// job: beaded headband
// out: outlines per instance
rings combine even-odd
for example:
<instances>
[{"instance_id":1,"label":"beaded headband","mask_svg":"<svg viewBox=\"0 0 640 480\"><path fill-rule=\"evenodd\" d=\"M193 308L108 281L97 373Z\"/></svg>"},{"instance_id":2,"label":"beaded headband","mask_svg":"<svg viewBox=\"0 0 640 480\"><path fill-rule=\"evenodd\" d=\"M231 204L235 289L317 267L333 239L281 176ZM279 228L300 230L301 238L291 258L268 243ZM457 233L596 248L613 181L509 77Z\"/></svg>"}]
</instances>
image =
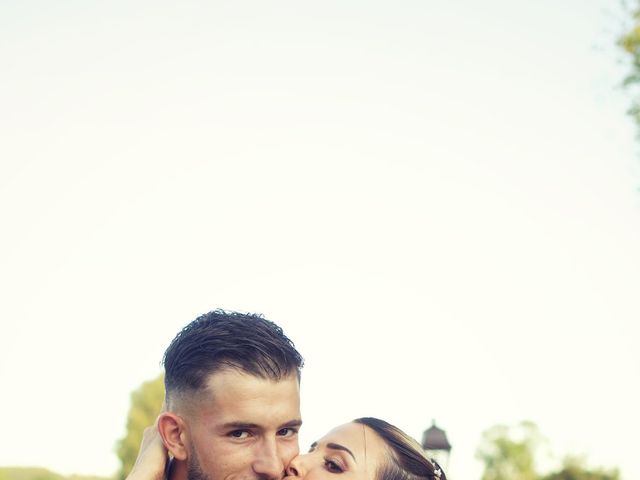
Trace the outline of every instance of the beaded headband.
<instances>
[{"instance_id":1,"label":"beaded headband","mask_svg":"<svg viewBox=\"0 0 640 480\"><path fill-rule=\"evenodd\" d=\"M442 473L441 469L437 463L432 459L430 459L431 462L433 466L433 470L434 478L439 479L441 478Z\"/></svg>"}]
</instances>

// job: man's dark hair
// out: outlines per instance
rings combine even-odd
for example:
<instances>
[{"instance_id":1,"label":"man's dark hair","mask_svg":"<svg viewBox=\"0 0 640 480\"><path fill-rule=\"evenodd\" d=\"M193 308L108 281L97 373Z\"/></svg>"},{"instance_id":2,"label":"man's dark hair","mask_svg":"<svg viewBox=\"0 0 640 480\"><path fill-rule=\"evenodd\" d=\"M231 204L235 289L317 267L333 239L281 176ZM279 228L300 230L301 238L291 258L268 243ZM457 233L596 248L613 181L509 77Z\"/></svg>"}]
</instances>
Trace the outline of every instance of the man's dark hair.
<instances>
[{"instance_id":1,"label":"man's dark hair","mask_svg":"<svg viewBox=\"0 0 640 480\"><path fill-rule=\"evenodd\" d=\"M220 310L216 310L200 316L183 328L175 337L164 354L163 362L165 369L165 390L169 401L175 393L193 393L204 388L209 375L230 367L260 378L278 381L294 373L299 377L303 364L303 359L290 339L284 335L281 327L257 314L247 314Z\"/></svg>"}]
</instances>

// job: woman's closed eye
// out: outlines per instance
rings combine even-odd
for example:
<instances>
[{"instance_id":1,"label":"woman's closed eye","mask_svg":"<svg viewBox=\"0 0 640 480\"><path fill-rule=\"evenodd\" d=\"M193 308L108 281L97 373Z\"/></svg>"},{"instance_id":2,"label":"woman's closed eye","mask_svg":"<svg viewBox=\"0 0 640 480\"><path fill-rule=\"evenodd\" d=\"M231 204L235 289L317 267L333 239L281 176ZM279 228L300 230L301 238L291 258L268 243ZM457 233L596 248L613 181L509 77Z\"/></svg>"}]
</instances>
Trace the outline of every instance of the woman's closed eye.
<instances>
[{"instance_id":1,"label":"woman's closed eye","mask_svg":"<svg viewBox=\"0 0 640 480\"><path fill-rule=\"evenodd\" d=\"M343 473L345 469L338 462L328 458L325 458L324 461L325 467L329 472L334 473Z\"/></svg>"}]
</instances>

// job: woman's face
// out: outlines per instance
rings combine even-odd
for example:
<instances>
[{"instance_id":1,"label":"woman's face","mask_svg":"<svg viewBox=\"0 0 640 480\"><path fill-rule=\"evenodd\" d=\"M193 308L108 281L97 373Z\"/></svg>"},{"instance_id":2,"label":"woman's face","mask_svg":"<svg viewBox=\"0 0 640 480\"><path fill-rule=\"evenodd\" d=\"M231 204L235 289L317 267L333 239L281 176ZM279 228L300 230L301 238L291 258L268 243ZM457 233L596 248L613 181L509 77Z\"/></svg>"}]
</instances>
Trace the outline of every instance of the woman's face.
<instances>
[{"instance_id":1,"label":"woman's face","mask_svg":"<svg viewBox=\"0 0 640 480\"><path fill-rule=\"evenodd\" d=\"M387 452L385 443L375 432L365 425L354 423L348 423L332 430L320 440L312 444L309 453L299 455L293 459L288 468L286 480L302 479L307 480L374 480L377 467L385 460Z\"/></svg>"}]
</instances>

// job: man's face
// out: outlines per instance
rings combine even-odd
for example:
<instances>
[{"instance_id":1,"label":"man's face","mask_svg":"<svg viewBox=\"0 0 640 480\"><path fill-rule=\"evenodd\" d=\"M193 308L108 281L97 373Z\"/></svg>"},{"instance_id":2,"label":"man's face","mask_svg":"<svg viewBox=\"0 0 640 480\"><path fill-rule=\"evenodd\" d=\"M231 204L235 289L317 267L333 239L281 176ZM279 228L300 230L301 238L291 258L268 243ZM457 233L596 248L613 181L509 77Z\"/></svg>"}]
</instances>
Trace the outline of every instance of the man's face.
<instances>
[{"instance_id":1,"label":"man's face","mask_svg":"<svg viewBox=\"0 0 640 480\"><path fill-rule=\"evenodd\" d=\"M207 381L208 388L202 399L196 400L192 413L185 418L189 428L190 439L188 463L190 480L269 480L282 478L286 467L298 453L298 432L301 422L298 377L294 374L279 381L263 379L232 369L227 369L211 375Z\"/></svg>"}]
</instances>

